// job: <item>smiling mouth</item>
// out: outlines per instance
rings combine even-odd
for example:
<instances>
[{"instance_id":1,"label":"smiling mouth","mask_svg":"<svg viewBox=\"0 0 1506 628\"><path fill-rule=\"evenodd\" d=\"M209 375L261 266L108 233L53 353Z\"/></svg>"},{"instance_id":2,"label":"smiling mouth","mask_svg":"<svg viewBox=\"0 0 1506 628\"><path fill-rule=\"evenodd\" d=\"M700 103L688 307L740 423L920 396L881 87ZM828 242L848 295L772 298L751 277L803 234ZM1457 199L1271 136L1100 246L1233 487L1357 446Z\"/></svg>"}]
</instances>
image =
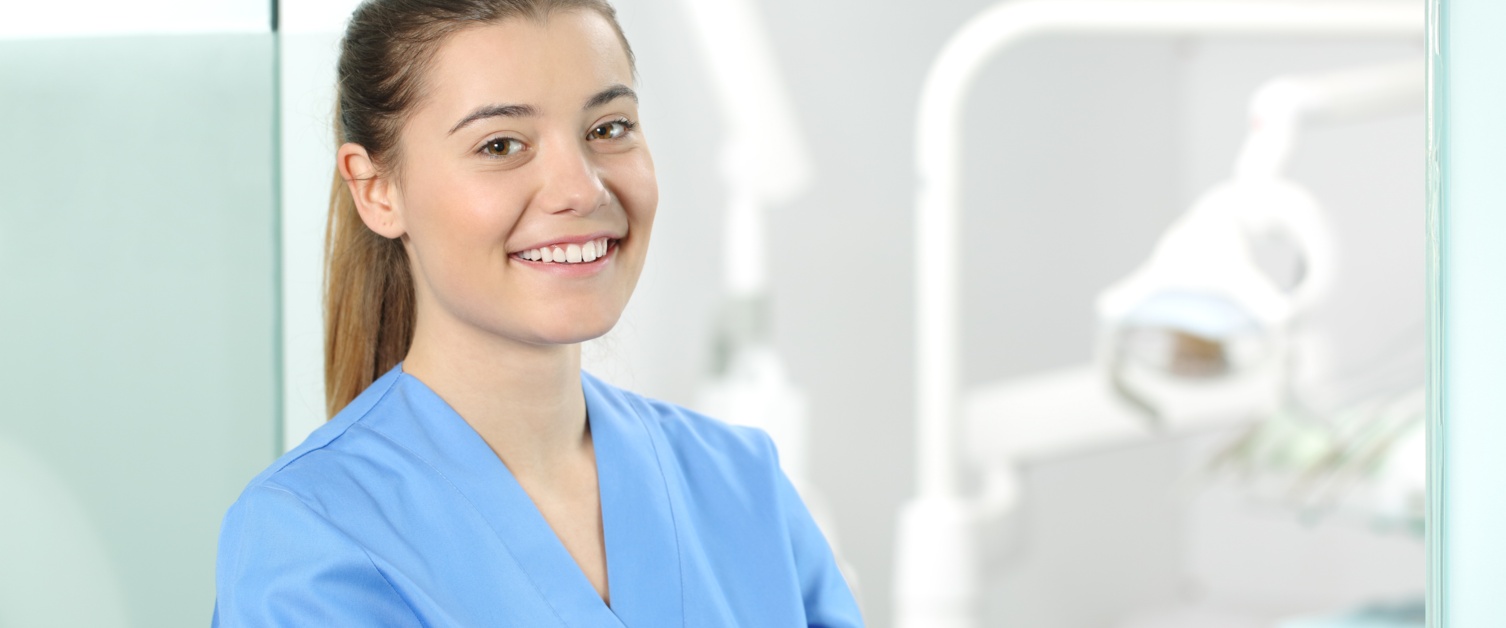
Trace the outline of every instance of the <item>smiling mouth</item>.
<instances>
[{"instance_id":1,"label":"smiling mouth","mask_svg":"<svg viewBox=\"0 0 1506 628\"><path fill-rule=\"evenodd\" d=\"M615 248L619 240L604 237L578 244L556 245L537 248L516 253L512 256L526 261L560 264L573 264L590 263L606 256L609 251Z\"/></svg>"}]
</instances>

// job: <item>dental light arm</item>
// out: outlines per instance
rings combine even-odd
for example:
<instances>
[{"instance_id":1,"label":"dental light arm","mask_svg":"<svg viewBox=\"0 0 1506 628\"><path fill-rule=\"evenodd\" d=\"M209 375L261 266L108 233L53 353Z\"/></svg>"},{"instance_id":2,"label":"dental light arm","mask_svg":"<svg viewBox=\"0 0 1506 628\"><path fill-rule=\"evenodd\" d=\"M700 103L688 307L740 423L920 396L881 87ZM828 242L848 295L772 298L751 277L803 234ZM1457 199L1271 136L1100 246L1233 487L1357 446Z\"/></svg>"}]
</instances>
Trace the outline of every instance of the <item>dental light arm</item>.
<instances>
[{"instance_id":1,"label":"dental light arm","mask_svg":"<svg viewBox=\"0 0 1506 628\"><path fill-rule=\"evenodd\" d=\"M1419 109L1424 96L1423 66L1421 60L1318 74L1277 77L1259 87L1250 101L1250 129L1239 152L1232 177L1205 192L1161 237L1148 261L1101 294L1096 306L1110 347L1099 354L1111 377L1118 383L1118 329L1149 325L1156 334L1205 342L1223 352L1231 337L1196 324L1196 313L1223 303L1237 308L1275 346L1287 351L1286 337L1302 314L1328 291L1333 279L1336 254L1321 207L1306 191L1284 178L1284 169L1300 131L1311 124L1345 122ZM1300 254L1302 271L1294 287L1284 287L1259 267L1249 243L1257 236L1287 236ZM1203 301L1185 303L1179 312L1163 312L1146 321L1148 308L1171 297ZM1121 387L1121 395L1149 412L1154 423L1163 418L1154 405Z\"/></svg>"},{"instance_id":2,"label":"dental light arm","mask_svg":"<svg viewBox=\"0 0 1506 628\"><path fill-rule=\"evenodd\" d=\"M1423 99L1425 86L1423 61L1418 60L1372 67L1313 75L1281 77L1267 82L1255 93L1250 106L1250 130L1238 156L1234 172L1237 178L1278 176L1284 169L1297 134L1304 125L1311 123L1330 123L1372 118L1415 110Z\"/></svg>"},{"instance_id":3,"label":"dental light arm","mask_svg":"<svg viewBox=\"0 0 1506 628\"><path fill-rule=\"evenodd\" d=\"M1425 98L1424 64L1420 60L1310 75L1279 77L1262 85L1250 100L1250 130L1239 152L1233 172L1235 181L1268 181L1282 177L1299 132L1306 126L1363 120L1417 110ZM1334 250L1313 204L1266 202L1248 204L1239 217L1250 234L1283 231L1295 239L1306 258L1306 274L1291 300L1300 311L1328 290L1332 280Z\"/></svg>"}]
</instances>

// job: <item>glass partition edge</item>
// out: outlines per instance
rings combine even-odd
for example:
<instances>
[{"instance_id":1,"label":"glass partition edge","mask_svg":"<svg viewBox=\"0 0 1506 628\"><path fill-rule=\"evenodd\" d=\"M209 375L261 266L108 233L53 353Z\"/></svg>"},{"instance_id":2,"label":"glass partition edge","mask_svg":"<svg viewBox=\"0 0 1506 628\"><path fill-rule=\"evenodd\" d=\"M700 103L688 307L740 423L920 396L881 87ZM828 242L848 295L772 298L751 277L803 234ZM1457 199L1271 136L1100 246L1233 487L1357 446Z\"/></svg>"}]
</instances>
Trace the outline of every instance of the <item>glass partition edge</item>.
<instances>
[{"instance_id":1,"label":"glass partition edge","mask_svg":"<svg viewBox=\"0 0 1506 628\"><path fill-rule=\"evenodd\" d=\"M1445 626L1447 613L1444 601L1447 583L1442 561L1446 553L1446 537L1442 518L1446 487L1445 427L1441 393L1443 338L1441 286L1442 278L1440 252L1443 245L1442 189L1440 178L1444 119L1438 109L1439 98L1443 95L1446 72L1441 46L1443 0L1429 0L1427 10L1426 53L1426 148L1425 152L1426 186L1426 276L1427 361L1426 366L1427 415L1426 428L1427 455L1426 522L1425 542L1427 547L1426 584L1426 622L1429 627Z\"/></svg>"},{"instance_id":2,"label":"glass partition edge","mask_svg":"<svg viewBox=\"0 0 1506 628\"><path fill-rule=\"evenodd\" d=\"M286 352L285 348L286 328L284 250L283 153L282 69L282 34L277 29L277 0L272 0L271 16L273 29L271 33L271 130L272 162L271 166L272 214L272 274L274 283L273 300L273 334L274 392L273 440L270 444L273 460L285 452L286 416Z\"/></svg>"}]
</instances>

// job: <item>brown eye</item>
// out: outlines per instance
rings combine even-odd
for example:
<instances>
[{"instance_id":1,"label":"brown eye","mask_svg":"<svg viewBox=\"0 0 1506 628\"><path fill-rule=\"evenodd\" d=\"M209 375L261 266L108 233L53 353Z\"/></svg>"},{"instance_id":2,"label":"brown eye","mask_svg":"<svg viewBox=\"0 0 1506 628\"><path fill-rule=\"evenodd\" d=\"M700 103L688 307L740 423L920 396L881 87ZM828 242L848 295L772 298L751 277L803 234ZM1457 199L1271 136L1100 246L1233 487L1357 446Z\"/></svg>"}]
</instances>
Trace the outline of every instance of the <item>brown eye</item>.
<instances>
[{"instance_id":1,"label":"brown eye","mask_svg":"<svg viewBox=\"0 0 1506 628\"><path fill-rule=\"evenodd\" d=\"M632 128L629 122L619 120L606 123L598 126L593 129L590 134L590 139L599 140L606 140L619 138Z\"/></svg>"},{"instance_id":2,"label":"brown eye","mask_svg":"<svg viewBox=\"0 0 1506 628\"><path fill-rule=\"evenodd\" d=\"M519 152L523 149L523 142L513 138L500 137L488 141L482 146L481 151L487 155L495 157L501 157L510 156Z\"/></svg>"}]
</instances>

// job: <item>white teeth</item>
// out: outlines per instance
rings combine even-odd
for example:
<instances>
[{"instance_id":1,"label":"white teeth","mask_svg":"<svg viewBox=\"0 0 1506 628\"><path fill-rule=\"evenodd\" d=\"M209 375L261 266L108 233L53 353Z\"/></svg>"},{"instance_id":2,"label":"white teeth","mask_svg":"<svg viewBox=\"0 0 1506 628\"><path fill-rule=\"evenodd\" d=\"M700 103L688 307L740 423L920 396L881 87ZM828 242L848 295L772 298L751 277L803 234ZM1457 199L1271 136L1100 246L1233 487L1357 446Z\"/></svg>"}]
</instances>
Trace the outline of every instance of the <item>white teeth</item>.
<instances>
[{"instance_id":1,"label":"white teeth","mask_svg":"<svg viewBox=\"0 0 1506 628\"><path fill-rule=\"evenodd\" d=\"M608 237L577 244L569 244L561 246L545 247L524 251L518 254L521 259L553 263L587 263L592 262L605 256L611 241Z\"/></svg>"}]
</instances>

